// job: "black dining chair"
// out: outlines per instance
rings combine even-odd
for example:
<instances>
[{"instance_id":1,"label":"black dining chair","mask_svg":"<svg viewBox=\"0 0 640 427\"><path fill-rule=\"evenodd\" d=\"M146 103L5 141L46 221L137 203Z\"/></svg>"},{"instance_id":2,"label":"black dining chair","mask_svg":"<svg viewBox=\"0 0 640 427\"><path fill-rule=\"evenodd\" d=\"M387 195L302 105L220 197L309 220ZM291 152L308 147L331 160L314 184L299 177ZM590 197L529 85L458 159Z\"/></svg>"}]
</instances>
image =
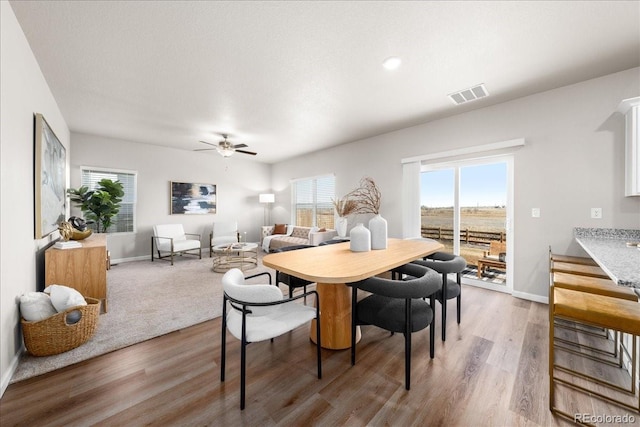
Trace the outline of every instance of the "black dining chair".
<instances>
[{"instance_id":1,"label":"black dining chair","mask_svg":"<svg viewBox=\"0 0 640 427\"><path fill-rule=\"evenodd\" d=\"M341 243L350 241L350 239L345 239L335 238L333 239L321 242L318 246L323 246L328 245Z\"/></svg>"},{"instance_id":2,"label":"black dining chair","mask_svg":"<svg viewBox=\"0 0 640 427\"><path fill-rule=\"evenodd\" d=\"M276 287L281 283L287 285L289 298L292 298L294 289L302 287L305 294L307 291L306 286L314 283L314 282L299 278L280 271L276 271ZM286 247L279 248L274 250L274 253L286 252L296 250L300 250L315 247L311 245L294 245ZM306 298L305 301L306 304Z\"/></svg>"},{"instance_id":3,"label":"black dining chair","mask_svg":"<svg viewBox=\"0 0 640 427\"><path fill-rule=\"evenodd\" d=\"M414 263L434 270L442 275L441 288L434 297L441 303L442 317L442 335L441 337L442 341L446 341L446 329L447 301L456 297L457 309L457 323L460 324L461 320L461 274L465 269L467 264L466 259L460 256L444 252L436 252L424 259L413 261ZM456 280L448 278L449 274L456 274Z\"/></svg>"},{"instance_id":4,"label":"black dining chair","mask_svg":"<svg viewBox=\"0 0 640 427\"><path fill-rule=\"evenodd\" d=\"M430 357L434 358L434 333L435 321L434 314L435 294L440 288L440 277L435 271L415 264L407 264L393 270L394 274L400 280L388 279L375 276L361 281L347 284L352 287L351 359L351 363L355 366L356 356L356 325L373 325L389 331L403 333L405 338L405 389L410 390L411 358L411 334L430 326ZM358 290L368 291L372 294L358 302L357 297ZM429 298L429 304L423 298Z\"/></svg>"}]
</instances>

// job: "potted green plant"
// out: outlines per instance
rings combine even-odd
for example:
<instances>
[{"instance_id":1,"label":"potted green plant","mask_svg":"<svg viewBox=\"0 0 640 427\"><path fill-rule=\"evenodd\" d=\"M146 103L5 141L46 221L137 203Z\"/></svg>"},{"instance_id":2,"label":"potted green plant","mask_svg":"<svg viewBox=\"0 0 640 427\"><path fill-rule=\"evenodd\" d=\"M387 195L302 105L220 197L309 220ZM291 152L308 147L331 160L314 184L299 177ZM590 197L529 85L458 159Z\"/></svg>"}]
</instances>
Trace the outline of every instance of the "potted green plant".
<instances>
[{"instance_id":1,"label":"potted green plant","mask_svg":"<svg viewBox=\"0 0 640 427\"><path fill-rule=\"evenodd\" d=\"M124 195L123 185L118 181L113 181L109 179L101 179L94 191L85 186L76 189L71 188L66 191L71 202L82 211L89 223L95 223L97 233L106 232L112 223L112 219L119 211L121 202Z\"/></svg>"}]
</instances>

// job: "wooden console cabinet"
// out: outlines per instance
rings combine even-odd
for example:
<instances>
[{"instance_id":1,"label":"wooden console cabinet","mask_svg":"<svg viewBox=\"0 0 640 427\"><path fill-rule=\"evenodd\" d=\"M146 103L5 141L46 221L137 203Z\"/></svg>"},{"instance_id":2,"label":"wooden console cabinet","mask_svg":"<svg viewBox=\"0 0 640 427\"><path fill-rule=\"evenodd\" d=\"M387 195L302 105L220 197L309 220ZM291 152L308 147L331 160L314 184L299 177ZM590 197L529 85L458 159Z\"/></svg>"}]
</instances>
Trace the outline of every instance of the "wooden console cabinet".
<instances>
[{"instance_id":1,"label":"wooden console cabinet","mask_svg":"<svg viewBox=\"0 0 640 427\"><path fill-rule=\"evenodd\" d=\"M45 251L45 286L53 284L64 285L76 289L84 296L98 299L102 301L103 312L107 312L107 276L108 262L106 240L106 234L93 234L89 237L81 241L82 248L68 249L58 249L51 247Z\"/></svg>"}]
</instances>

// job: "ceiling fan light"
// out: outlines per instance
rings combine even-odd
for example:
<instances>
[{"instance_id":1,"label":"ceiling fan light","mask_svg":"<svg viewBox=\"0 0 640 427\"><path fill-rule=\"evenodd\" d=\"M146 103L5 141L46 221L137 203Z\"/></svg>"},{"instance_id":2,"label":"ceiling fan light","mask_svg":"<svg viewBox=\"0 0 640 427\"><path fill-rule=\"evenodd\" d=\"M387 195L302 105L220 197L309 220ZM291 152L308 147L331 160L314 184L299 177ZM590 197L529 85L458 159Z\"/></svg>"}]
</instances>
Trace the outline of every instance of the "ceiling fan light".
<instances>
[{"instance_id":1,"label":"ceiling fan light","mask_svg":"<svg viewBox=\"0 0 640 427\"><path fill-rule=\"evenodd\" d=\"M233 147L228 147L220 146L220 145L216 147L217 152L223 157L229 157L233 155L234 151L235 151Z\"/></svg>"}]
</instances>

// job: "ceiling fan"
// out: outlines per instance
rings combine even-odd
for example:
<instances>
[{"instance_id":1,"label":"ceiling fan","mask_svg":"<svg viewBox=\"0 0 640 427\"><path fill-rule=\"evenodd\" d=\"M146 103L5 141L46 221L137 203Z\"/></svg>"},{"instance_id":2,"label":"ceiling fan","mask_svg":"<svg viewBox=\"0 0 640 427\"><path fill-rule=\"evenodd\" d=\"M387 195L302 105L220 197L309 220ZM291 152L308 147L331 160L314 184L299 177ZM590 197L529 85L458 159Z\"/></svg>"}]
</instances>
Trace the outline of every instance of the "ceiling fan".
<instances>
[{"instance_id":1,"label":"ceiling fan","mask_svg":"<svg viewBox=\"0 0 640 427\"><path fill-rule=\"evenodd\" d=\"M220 141L217 145L204 141L198 141L211 146L215 148L211 148L197 149L193 151L203 151L216 150L221 156L226 157L230 157L236 152L250 155L254 155L258 154L255 152L239 149L242 148L249 147L245 144L238 144L234 145L227 140L227 134L222 134L224 140Z\"/></svg>"}]
</instances>

